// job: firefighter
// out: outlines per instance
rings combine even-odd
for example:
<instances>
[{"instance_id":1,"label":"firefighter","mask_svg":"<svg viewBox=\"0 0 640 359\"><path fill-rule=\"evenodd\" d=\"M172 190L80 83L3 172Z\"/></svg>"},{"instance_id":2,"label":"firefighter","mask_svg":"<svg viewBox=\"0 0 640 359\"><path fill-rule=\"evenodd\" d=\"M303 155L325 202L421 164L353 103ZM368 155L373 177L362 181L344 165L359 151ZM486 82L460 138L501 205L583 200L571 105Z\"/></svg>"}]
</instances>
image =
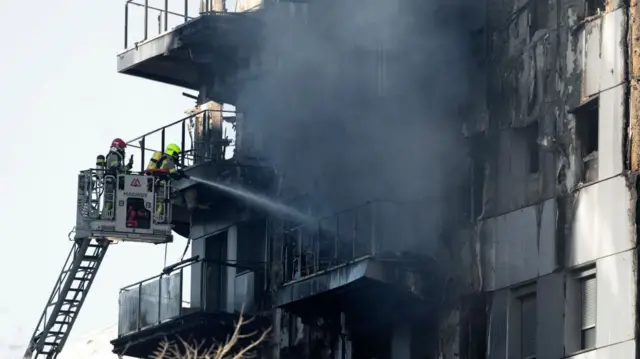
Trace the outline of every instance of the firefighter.
<instances>
[{"instance_id":1,"label":"firefighter","mask_svg":"<svg viewBox=\"0 0 640 359\"><path fill-rule=\"evenodd\" d=\"M178 171L179 156L181 151L179 146L175 144L170 144L166 146L164 154L159 154L159 152L154 153L147 166L147 170L152 170L156 169L165 170L168 172L168 177L174 179L179 179L181 176L181 171ZM159 196L156 211L157 216L161 216L165 213L164 208L165 203L164 198L166 196ZM163 179L156 181L157 191L162 192L166 191L169 188L166 180Z\"/></svg>"},{"instance_id":2,"label":"firefighter","mask_svg":"<svg viewBox=\"0 0 640 359\"><path fill-rule=\"evenodd\" d=\"M126 165L124 164L126 144L121 138L117 138L112 141L110 150L105 159L105 170L108 172L130 172L132 168L133 164L133 156L130 157L129 161Z\"/></svg>"},{"instance_id":3,"label":"firefighter","mask_svg":"<svg viewBox=\"0 0 640 359\"><path fill-rule=\"evenodd\" d=\"M159 152L155 152L148 163L147 170L153 170L158 169L167 170L169 174L173 174L177 173L177 165L179 160L180 152L180 147L175 144L170 144L166 147L164 155Z\"/></svg>"},{"instance_id":4,"label":"firefighter","mask_svg":"<svg viewBox=\"0 0 640 359\"><path fill-rule=\"evenodd\" d=\"M109 152L106 156L98 156L96 161L98 176L102 179L105 173L111 176L105 178L104 187L104 209L108 211L112 210L114 208L115 196L115 180L114 176L121 172L128 173L130 172L133 166L133 156L131 156L127 164L124 164L126 144L122 139L117 138L112 141ZM113 217L113 213L112 213L107 217Z\"/></svg>"},{"instance_id":5,"label":"firefighter","mask_svg":"<svg viewBox=\"0 0 640 359\"><path fill-rule=\"evenodd\" d=\"M117 138L112 141L109 152L106 157L102 155L98 155L96 159L96 163L97 175L101 180L104 175L105 171L109 172L113 174L121 171L129 173L133 165L133 155L126 166L124 164L124 160L126 144L121 138Z\"/></svg>"}]
</instances>

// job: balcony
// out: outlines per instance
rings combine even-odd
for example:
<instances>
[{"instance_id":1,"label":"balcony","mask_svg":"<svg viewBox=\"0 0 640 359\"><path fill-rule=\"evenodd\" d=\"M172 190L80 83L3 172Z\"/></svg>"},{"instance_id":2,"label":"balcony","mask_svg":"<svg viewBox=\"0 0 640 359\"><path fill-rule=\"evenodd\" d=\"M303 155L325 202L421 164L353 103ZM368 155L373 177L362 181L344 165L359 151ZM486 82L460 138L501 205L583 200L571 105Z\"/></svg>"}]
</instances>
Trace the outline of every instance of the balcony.
<instances>
[{"instance_id":1,"label":"balcony","mask_svg":"<svg viewBox=\"0 0 640 359\"><path fill-rule=\"evenodd\" d=\"M383 315L399 316L403 310L412 311L417 309L430 311L430 307L423 304L438 296L433 291L441 284L436 280L438 268L430 258L416 253L409 255L402 252L409 252L432 234L423 230L427 219L433 216L422 203L379 202L366 204L320 220L316 223L291 229L283 233L284 246L282 267L285 281L276 294L275 305L301 316L316 315L320 312L346 312L352 317L364 316L364 322L371 322L366 313L380 313L379 321L385 321L394 319ZM392 315L387 308L397 308Z\"/></svg>"},{"instance_id":2,"label":"balcony","mask_svg":"<svg viewBox=\"0 0 640 359\"><path fill-rule=\"evenodd\" d=\"M119 299L118 337L112 341L113 353L147 359L163 340L182 340L202 342L206 345L222 341L232 332L241 312L254 319L241 328L248 333L268 327L270 322L257 315L261 308L260 295L264 290L260 275L252 271L246 271L235 276L235 292L230 295L226 293L224 280L225 264L202 261L195 257L165 268L161 274L121 289Z\"/></svg>"},{"instance_id":3,"label":"balcony","mask_svg":"<svg viewBox=\"0 0 640 359\"><path fill-rule=\"evenodd\" d=\"M128 147L139 151L136 160L140 166L140 172L144 171L151 156L157 151L162 152L168 143L178 144L182 150L178 166L183 169L186 175L210 180L230 183L256 190L262 190L269 188L273 176L270 168L257 159L237 159L231 156L234 141L226 136L223 129L223 122L234 123L236 112L217 109L205 109L193 113L172 123L149 132L128 141ZM172 201L172 207L174 231L185 237L189 236L191 212L194 208L220 209L221 213L214 213L224 215L223 210L238 205L237 200L215 189L187 178L171 183L178 193L184 193L184 200ZM215 202L215 208L210 207Z\"/></svg>"},{"instance_id":4,"label":"balcony","mask_svg":"<svg viewBox=\"0 0 640 359\"><path fill-rule=\"evenodd\" d=\"M209 94L210 98L223 103L235 103L235 94L237 90L233 84L224 84L229 75L247 65L259 42L258 19L255 12L241 13L232 13L197 8L203 1L185 0L183 9L170 8L170 3L175 6L176 2L144 0L127 0L125 4L124 23L124 51L118 54L117 61L118 72L199 91L205 80L214 79L219 82L220 92L216 94ZM197 16L189 15L198 12Z\"/></svg>"}]
</instances>

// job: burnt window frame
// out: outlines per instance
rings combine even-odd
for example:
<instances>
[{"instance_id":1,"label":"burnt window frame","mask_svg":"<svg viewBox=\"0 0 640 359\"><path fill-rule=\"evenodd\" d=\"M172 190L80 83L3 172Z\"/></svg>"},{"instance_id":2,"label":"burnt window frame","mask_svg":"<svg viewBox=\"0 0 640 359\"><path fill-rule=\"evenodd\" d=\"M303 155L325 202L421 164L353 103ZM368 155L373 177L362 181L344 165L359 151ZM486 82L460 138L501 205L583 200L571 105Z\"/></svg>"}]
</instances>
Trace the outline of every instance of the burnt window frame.
<instances>
[{"instance_id":1,"label":"burnt window frame","mask_svg":"<svg viewBox=\"0 0 640 359\"><path fill-rule=\"evenodd\" d=\"M576 139L578 140L581 152L583 162L587 161L593 157L597 157L599 152L599 96L595 96L595 97L582 104L572 112L575 118L575 123ZM589 138L590 145L587 145L587 141L584 140Z\"/></svg>"},{"instance_id":2,"label":"burnt window frame","mask_svg":"<svg viewBox=\"0 0 640 359\"><path fill-rule=\"evenodd\" d=\"M513 340L509 345L509 350L513 350L517 357L521 359L536 359L538 356L537 349L538 335L538 297L537 282L533 281L516 287L511 289L512 303L509 315L509 322L515 325L514 330ZM528 353L524 352L525 319L523 309L523 304L532 298L535 306L533 329L534 341L534 353Z\"/></svg>"},{"instance_id":3,"label":"burnt window frame","mask_svg":"<svg viewBox=\"0 0 640 359\"><path fill-rule=\"evenodd\" d=\"M585 0L584 5L584 13L586 18L588 18L601 15L606 12L606 0Z\"/></svg>"},{"instance_id":4,"label":"burnt window frame","mask_svg":"<svg viewBox=\"0 0 640 359\"><path fill-rule=\"evenodd\" d=\"M597 180L597 172L599 153L599 133L600 121L599 117L600 101L599 96L594 96L586 101L576 108L568 112L574 116L575 124L575 141L580 152L580 157L583 163L583 170L581 175L581 179L585 184Z\"/></svg>"},{"instance_id":5,"label":"burnt window frame","mask_svg":"<svg viewBox=\"0 0 640 359\"><path fill-rule=\"evenodd\" d=\"M537 119L532 122L524 126L515 129L517 136L524 145L524 149L526 153L526 158L525 162L526 166L526 174L530 176L537 176L542 170L542 155L539 143L540 131L540 124Z\"/></svg>"}]
</instances>

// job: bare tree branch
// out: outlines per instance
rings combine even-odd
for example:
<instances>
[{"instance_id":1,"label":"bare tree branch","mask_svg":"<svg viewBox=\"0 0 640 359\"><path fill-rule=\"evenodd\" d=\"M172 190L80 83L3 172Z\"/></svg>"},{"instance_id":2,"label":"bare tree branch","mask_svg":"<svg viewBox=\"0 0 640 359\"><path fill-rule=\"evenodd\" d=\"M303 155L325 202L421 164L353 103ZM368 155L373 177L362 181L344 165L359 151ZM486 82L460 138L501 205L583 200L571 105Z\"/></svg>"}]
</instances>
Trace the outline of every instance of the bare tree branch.
<instances>
[{"instance_id":1,"label":"bare tree branch","mask_svg":"<svg viewBox=\"0 0 640 359\"><path fill-rule=\"evenodd\" d=\"M189 343L178 336L178 343L171 342L166 339L162 341L149 359L251 359L257 356L254 352L257 347L266 339L272 328L265 329L258 337L259 331L254 331L247 334L241 334L241 329L255 318L245 319L241 312L232 332L222 344L215 343L209 347L205 348L205 341ZM251 338L258 336L256 339L241 347L239 341Z\"/></svg>"}]
</instances>

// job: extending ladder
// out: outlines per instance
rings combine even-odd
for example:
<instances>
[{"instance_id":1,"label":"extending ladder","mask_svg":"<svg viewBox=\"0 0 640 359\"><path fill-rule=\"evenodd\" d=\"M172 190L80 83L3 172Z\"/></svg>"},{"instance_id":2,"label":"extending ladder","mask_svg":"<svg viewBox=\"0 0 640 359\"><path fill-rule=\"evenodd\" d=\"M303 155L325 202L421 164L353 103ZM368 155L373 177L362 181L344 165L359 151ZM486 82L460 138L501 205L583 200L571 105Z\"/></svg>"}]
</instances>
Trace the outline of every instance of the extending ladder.
<instances>
[{"instance_id":1,"label":"extending ladder","mask_svg":"<svg viewBox=\"0 0 640 359\"><path fill-rule=\"evenodd\" d=\"M24 359L54 359L61 351L70 333L107 250L110 243L107 239L96 239L86 238L75 242L69 254L51 295L25 352Z\"/></svg>"}]
</instances>

